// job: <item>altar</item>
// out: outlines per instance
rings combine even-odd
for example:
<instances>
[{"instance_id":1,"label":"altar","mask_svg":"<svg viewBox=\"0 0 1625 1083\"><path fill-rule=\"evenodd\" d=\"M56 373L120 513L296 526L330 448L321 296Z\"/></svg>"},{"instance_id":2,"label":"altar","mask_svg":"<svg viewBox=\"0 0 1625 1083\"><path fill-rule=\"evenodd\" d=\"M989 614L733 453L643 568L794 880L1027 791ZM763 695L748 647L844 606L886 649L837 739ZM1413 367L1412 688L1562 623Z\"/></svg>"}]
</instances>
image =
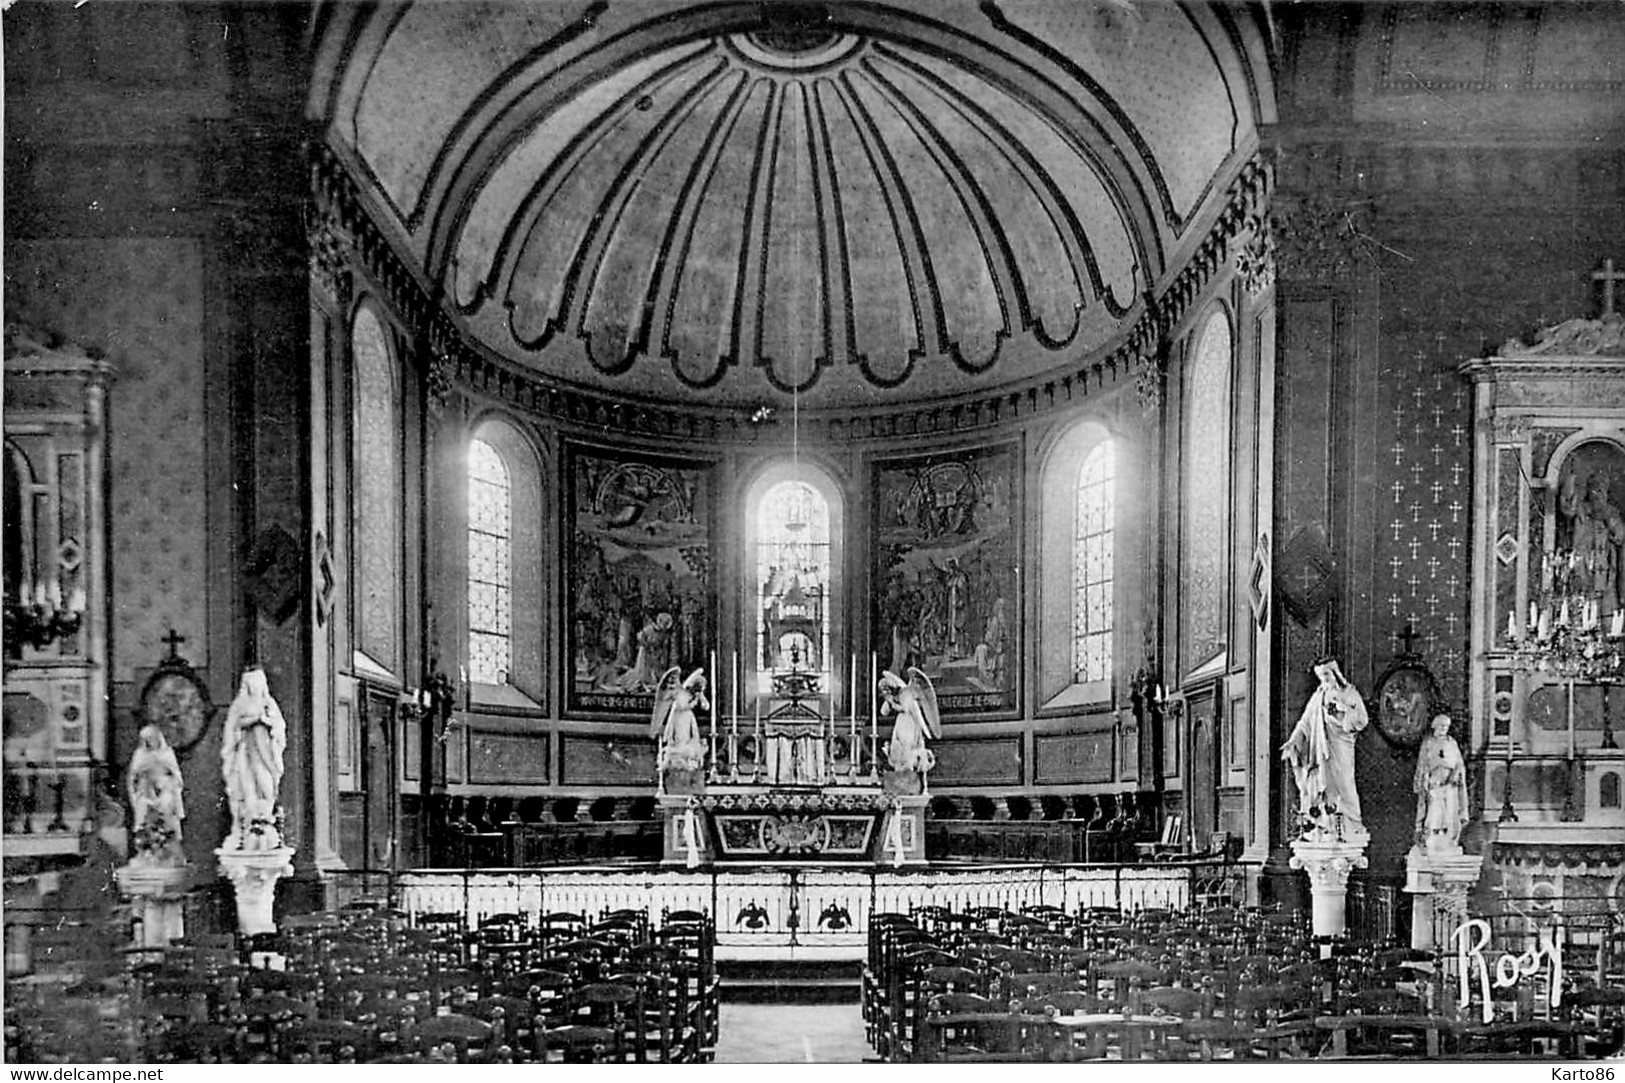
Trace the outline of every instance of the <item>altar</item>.
<instances>
[{"instance_id":1,"label":"altar","mask_svg":"<svg viewBox=\"0 0 1625 1083\"><path fill-rule=\"evenodd\" d=\"M879 786L834 786L807 788L724 784L686 795L664 795L659 799L664 825L663 864L690 867L732 863L758 864L828 862L866 862L895 867L925 863L925 796L888 794Z\"/></svg>"},{"instance_id":2,"label":"altar","mask_svg":"<svg viewBox=\"0 0 1625 1083\"><path fill-rule=\"evenodd\" d=\"M691 701L710 714L709 738L700 756L668 757L671 707L657 707L655 732L661 739L659 802L663 824L663 863L692 869L717 864L873 863L894 868L925 863L926 769L896 768L882 763L879 726L881 689L875 680L867 727L860 727L856 706L844 720L825 712L818 676L793 666L789 672L773 674L771 695L757 698L754 718L745 725L736 695L728 718L701 694ZM691 744L702 744L692 706L681 732L694 734ZM887 712L899 709L895 689L887 693ZM930 727L937 725L934 696L929 704Z\"/></svg>"}]
</instances>

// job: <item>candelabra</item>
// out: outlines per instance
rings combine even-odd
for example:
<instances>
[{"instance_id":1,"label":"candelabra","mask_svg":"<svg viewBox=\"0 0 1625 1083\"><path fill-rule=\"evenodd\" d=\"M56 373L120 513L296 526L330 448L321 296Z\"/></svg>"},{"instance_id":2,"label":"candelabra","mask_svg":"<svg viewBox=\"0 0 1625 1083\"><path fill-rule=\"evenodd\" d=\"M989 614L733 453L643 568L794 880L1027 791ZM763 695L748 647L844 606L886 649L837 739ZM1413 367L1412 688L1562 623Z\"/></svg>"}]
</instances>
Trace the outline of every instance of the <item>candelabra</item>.
<instances>
[{"instance_id":1,"label":"candelabra","mask_svg":"<svg viewBox=\"0 0 1625 1083\"><path fill-rule=\"evenodd\" d=\"M1605 617L1601 612L1601 594L1593 589L1594 582L1589 564L1572 553L1557 552L1544 554L1539 595L1529 603L1528 624L1521 627L1516 613L1508 613L1506 635L1514 666L1525 671L1546 675L1556 680L1577 683L1618 683L1625 680L1625 606Z\"/></svg>"},{"instance_id":2,"label":"candelabra","mask_svg":"<svg viewBox=\"0 0 1625 1083\"><path fill-rule=\"evenodd\" d=\"M75 589L64 607L59 584L53 584L49 591L42 583L32 599L27 601L7 595L4 601L4 641L8 657L19 658L24 644L35 650L43 650L59 640L70 638L78 633L82 625L86 603L83 589Z\"/></svg>"}]
</instances>

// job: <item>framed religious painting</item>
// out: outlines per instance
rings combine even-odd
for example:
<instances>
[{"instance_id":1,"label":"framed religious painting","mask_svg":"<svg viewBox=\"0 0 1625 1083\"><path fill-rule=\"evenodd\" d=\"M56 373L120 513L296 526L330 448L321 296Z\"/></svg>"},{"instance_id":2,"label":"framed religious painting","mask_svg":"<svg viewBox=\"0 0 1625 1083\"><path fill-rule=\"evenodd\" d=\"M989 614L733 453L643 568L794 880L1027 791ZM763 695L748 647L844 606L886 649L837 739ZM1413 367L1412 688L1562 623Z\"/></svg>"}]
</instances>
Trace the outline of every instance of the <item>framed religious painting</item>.
<instances>
[{"instance_id":1,"label":"framed religious painting","mask_svg":"<svg viewBox=\"0 0 1625 1083\"><path fill-rule=\"evenodd\" d=\"M1441 692L1437 682L1418 654L1407 651L1400 654L1380 675L1375 685L1369 712L1378 731L1389 744L1397 748L1414 749L1428 732L1430 720L1440 704Z\"/></svg>"},{"instance_id":2,"label":"framed religious painting","mask_svg":"<svg viewBox=\"0 0 1625 1083\"><path fill-rule=\"evenodd\" d=\"M141 722L156 724L164 734L167 741L177 752L187 751L201 739L214 713L214 709L207 687L188 663L174 652L172 646L172 653L163 660L144 685L140 697Z\"/></svg>"},{"instance_id":3,"label":"framed religious painting","mask_svg":"<svg viewBox=\"0 0 1625 1083\"><path fill-rule=\"evenodd\" d=\"M566 712L578 716L649 719L660 677L673 665L686 672L708 665L715 642L714 591L710 582L713 463L573 444L566 446L568 550L564 565L567 636Z\"/></svg>"},{"instance_id":4,"label":"framed religious painting","mask_svg":"<svg viewBox=\"0 0 1625 1083\"><path fill-rule=\"evenodd\" d=\"M905 677L910 667L918 667L932 682L944 717L1014 717L1019 701L1021 608L1016 571L1020 552L1020 446L1007 444L877 462L872 481L873 546L871 640L877 647L879 667Z\"/></svg>"}]
</instances>

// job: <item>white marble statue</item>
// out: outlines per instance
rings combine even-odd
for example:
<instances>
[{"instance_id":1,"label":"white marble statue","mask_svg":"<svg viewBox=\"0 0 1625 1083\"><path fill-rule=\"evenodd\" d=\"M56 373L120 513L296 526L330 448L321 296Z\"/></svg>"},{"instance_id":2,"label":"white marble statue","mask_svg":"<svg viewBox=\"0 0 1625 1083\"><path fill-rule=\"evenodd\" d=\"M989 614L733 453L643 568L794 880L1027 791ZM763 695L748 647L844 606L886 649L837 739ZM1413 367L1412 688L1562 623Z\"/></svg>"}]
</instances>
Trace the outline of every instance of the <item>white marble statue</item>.
<instances>
[{"instance_id":1,"label":"white marble statue","mask_svg":"<svg viewBox=\"0 0 1625 1083\"><path fill-rule=\"evenodd\" d=\"M935 691L928 677L918 667L910 667L907 683L893 671L885 671L880 678L879 687L883 697L882 712L897 716L887 750L889 764L894 771L913 771L923 776L934 767L935 756L926 746L927 738L936 739L940 731L940 718Z\"/></svg>"},{"instance_id":2,"label":"white marble statue","mask_svg":"<svg viewBox=\"0 0 1625 1083\"><path fill-rule=\"evenodd\" d=\"M1450 735L1451 718L1441 712L1432 719L1430 736L1424 740L1419 751L1413 786L1418 799L1415 825L1417 846L1427 854L1461 854L1460 836L1469 818L1466 765L1458 743Z\"/></svg>"},{"instance_id":3,"label":"white marble statue","mask_svg":"<svg viewBox=\"0 0 1625 1083\"><path fill-rule=\"evenodd\" d=\"M227 713L222 736L222 772L232 817L231 831L221 849L229 851L256 851L276 849L283 844L275 823L277 794L284 768L283 759L287 741L287 727L280 708L269 691L264 670L256 666L245 670L238 693Z\"/></svg>"},{"instance_id":4,"label":"white marble statue","mask_svg":"<svg viewBox=\"0 0 1625 1083\"><path fill-rule=\"evenodd\" d=\"M176 755L161 728L152 722L140 729L137 746L130 760L127 777L127 790L133 812L135 853L131 864L146 866L183 866L186 862L182 847L181 821L185 818L182 775Z\"/></svg>"},{"instance_id":5,"label":"white marble statue","mask_svg":"<svg viewBox=\"0 0 1625 1083\"><path fill-rule=\"evenodd\" d=\"M703 670L697 669L686 679L681 679L680 668L669 667L661 678L651 721L650 735L659 741L658 770L693 771L703 767L706 748L696 717L696 709L709 710L709 703L705 695L706 679Z\"/></svg>"},{"instance_id":6,"label":"white marble statue","mask_svg":"<svg viewBox=\"0 0 1625 1083\"><path fill-rule=\"evenodd\" d=\"M1320 682L1283 747L1280 755L1290 764L1298 791L1300 812L1310 824L1309 831L1364 831L1355 775L1355 742L1370 721L1362 696L1342 674L1336 661L1328 658L1313 667Z\"/></svg>"}]
</instances>

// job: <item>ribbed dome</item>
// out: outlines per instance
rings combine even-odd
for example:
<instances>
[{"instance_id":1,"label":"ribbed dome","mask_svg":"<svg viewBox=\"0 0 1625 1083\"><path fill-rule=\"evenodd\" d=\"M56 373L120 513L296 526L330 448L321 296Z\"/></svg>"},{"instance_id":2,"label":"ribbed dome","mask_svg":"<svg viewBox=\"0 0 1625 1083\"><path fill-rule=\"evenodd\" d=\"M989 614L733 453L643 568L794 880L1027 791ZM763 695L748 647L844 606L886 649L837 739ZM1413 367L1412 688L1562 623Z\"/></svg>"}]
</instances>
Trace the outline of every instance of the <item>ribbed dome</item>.
<instances>
[{"instance_id":1,"label":"ribbed dome","mask_svg":"<svg viewBox=\"0 0 1625 1083\"><path fill-rule=\"evenodd\" d=\"M744 361L782 390L812 388L828 370L855 367L871 385L896 387L918 371L986 372L1008 351L1042 366L1038 354L1098 344L1114 327L1141 287L1126 228L1098 177L1073 146L1021 102L949 63L914 50L843 34L793 53L746 34L663 51L583 92L544 120L491 174L457 240L453 297L490 335L496 306L511 347L548 355L565 374L583 364L604 375L657 367L690 388L711 388ZM582 346L579 363L557 342L573 338Z\"/></svg>"},{"instance_id":2,"label":"ribbed dome","mask_svg":"<svg viewBox=\"0 0 1625 1083\"><path fill-rule=\"evenodd\" d=\"M470 336L496 353L562 381L660 401L751 405L798 390L803 408L840 409L888 400L956 398L1070 370L1118 341L1128 317L1185 245L1186 231L1250 125L1251 62L1236 51L1251 31L1200 5L1063 2L1001 5L993 0L906 0L845 4L498 2L451 5L419 3L368 14L341 9L326 30L312 104L394 220L393 230Z\"/></svg>"}]
</instances>

